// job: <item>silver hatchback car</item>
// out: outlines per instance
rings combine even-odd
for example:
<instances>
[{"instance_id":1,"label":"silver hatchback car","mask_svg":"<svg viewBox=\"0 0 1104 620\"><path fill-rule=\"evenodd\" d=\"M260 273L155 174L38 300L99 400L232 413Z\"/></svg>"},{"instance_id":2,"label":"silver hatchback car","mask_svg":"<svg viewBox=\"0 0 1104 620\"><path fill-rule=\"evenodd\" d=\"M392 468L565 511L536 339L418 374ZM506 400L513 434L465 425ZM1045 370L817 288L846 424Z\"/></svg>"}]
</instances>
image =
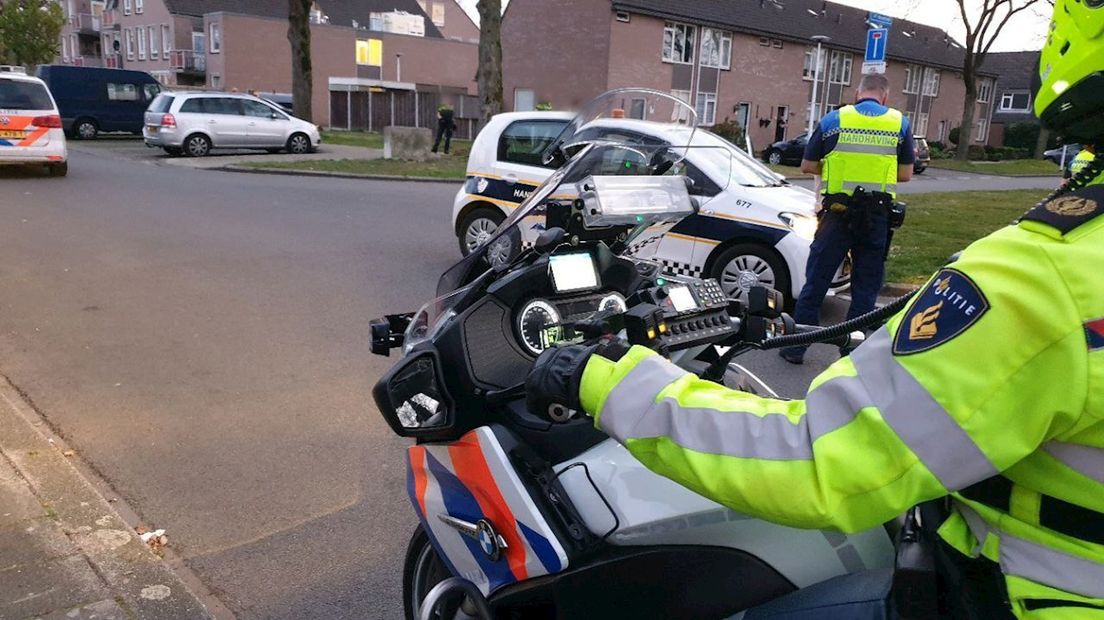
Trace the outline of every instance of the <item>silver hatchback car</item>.
<instances>
[{"instance_id":1,"label":"silver hatchback car","mask_svg":"<svg viewBox=\"0 0 1104 620\"><path fill-rule=\"evenodd\" d=\"M318 127L310 122L291 116L277 106L249 94L205 92L200 93L162 92L146 109L143 135L146 145L163 148L169 155L206 156L215 148L262 149L272 152L286 151L297 154L312 152L322 140Z\"/></svg>"}]
</instances>

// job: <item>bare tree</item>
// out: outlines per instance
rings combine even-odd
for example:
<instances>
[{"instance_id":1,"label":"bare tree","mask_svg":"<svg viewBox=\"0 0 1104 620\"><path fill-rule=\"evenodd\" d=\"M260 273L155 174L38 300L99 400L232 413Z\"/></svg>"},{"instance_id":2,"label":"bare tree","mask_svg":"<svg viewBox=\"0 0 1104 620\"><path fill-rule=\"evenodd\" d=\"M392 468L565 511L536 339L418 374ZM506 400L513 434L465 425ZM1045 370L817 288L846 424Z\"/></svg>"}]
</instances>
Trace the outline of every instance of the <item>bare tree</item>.
<instances>
[{"instance_id":1,"label":"bare tree","mask_svg":"<svg viewBox=\"0 0 1104 620\"><path fill-rule=\"evenodd\" d=\"M312 97L313 77L311 49L310 13L314 0L288 0L288 38L291 50L293 107L296 116L308 121L312 121Z\"/></svg>"},{"instance_id":2,"label":"bare tree","mask_svg":"<svg viewBox=\"0 0 1104 620\"><path fill-rule=\"evenodd\" d=\"M480 38L478 56L477 82L480 100L482 123L488 122L492 116L501 112L503 107L503 87L501 31L502 15L501 0L479 0L476 5L480 20Z\"/></svg>"},{"instance_id":3,"label":"bare tree","mask_svg":"<svg viewBox=\"0 0 1104 620\"><path fill-rule=\"evenodd\" d=\"M978 72L984 63L991 48L1005 26L1012 17L1034 6L1047 2L1047 0L980 0L981 7L977 8L978 0L956 0L966 33L962 72L965 88L963 116L959 131L956 159L964 162L969 156L969 145L972 137L977 105L978 85Z\"/></svg>"}]
</instances>

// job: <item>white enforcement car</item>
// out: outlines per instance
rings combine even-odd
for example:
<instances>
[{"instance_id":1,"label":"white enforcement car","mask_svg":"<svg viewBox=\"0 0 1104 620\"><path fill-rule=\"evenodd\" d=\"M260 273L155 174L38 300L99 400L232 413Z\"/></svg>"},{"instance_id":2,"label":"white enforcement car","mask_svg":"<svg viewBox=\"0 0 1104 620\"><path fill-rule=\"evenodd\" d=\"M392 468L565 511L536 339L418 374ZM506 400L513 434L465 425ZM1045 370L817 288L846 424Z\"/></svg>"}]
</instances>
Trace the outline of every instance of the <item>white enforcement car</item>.
<instances>
[{"instance_id":1,"label":"white enforcement car","mask_svg":"<svg viewBox=\"0 0 1104 620\"><path fill-rule=\"evenodd\" d=\"M815 197L811 191L790 184L744 152L709 131L696 130L686 156L687 176L696 182L690 193L708 199L701 213L686 218L663 237L653 255L670 273L717 278L726 293L739 299L752 285L763 284L783 291L788 304L795 300L804 284L809 249L817 224L814 213ZM526 112L497 114L480 133L470 151L466 182L454 200L453 226L465 255L487 240L504 218L554 171L542 164L542 155L573 116L556 112ZM690 129L632 119L605 119L584 130L602 136L613 136L685 146ZM849 284L849 263L843 264L832 286L836 290Z\"/></svg>"},{"instance_id":2,"label":"white enforcement car","mask_svg":"<svg viewBox=\"0 0 1104 620\"><path fill-rule=\"evenodd\" d=\"M52 176L65 176L68 170L66 141L60 116L55 101L42 80L25 75L21 68L0 67L0 165L45 165Z\"/></svg>"}]
</instances>

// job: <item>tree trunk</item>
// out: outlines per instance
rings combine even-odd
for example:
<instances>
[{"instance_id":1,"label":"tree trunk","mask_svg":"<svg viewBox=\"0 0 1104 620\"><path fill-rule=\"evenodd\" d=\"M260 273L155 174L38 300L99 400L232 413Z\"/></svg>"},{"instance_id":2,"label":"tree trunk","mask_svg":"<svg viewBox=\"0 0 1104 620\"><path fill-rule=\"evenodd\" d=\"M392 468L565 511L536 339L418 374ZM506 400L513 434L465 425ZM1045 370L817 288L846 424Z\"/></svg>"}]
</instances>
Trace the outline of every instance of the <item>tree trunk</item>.
<instances>
[{"instance_id":1,"label":"tree trunk","mask_svg":"<svg viewBox=\"0 0 1104 620\"><path fill-rule=\"evenodd\" d=\"M955 159L959 161L967 161L969 157L969 147L976 133L974 123L977 105L976 79L972 76L968 77L963 76L966 83L966 91L964 97L964 107L961 125L959 131L959 142L956 146L957 151Z\"/></svg>"},{"instance_id":2,"label":"tree trunk","mask_svg":"<svg viewBox=\"0 0 1104 620\"><path fill-rule=\"evenodd\" d=\"M1050 132L1046 129L1041 127L1037 141L1034 154L1034 159L1042 159L1046 150L1050 135Z\"/></svg>"},{"instance_id":3,"label":"tree trunk","mask_svg":"<svg viewBox=\"0 0 1104 620\"><path fill-rule=\"evenodd\" d=\"M478 0L477 8L481 23L478 57L479 63L477 73L477 80L482 118L480 123L484 125L495 115L503 110L503 91L501 25L502 19L501 0Z\"/></svg>"},{"instance_id":4,"label":"tree trunk","mask_svg":"<svg viewBox=\"0 0 1104 620\"><path fill-rule=\"evenodd\" d=\"M293 107L296 117L313 122L312 103L312 94L313 78L311 49L310 11L314 0L288 0L289 6L288 19L289 23L288 36L291 50L292 70L292 85Z\"/></svg>"}]
</instances>

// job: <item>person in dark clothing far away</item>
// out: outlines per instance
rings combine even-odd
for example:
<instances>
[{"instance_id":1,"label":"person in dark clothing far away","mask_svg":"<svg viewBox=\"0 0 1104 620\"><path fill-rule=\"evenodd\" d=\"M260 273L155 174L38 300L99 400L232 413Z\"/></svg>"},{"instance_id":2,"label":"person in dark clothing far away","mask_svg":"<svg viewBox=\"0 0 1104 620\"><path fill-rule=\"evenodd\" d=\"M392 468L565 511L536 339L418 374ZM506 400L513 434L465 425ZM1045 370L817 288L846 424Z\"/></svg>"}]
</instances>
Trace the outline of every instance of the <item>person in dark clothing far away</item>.
<instances>
[{"instance_id":1,"label":"person in dark clothing far away","mask_svg":"<svg viewBox=\"0 0 1104 620\"><path fill-rule=\"evenodd\" d=\"M432 150L434 153L438 152L442 138L444 138L444 153L449 154L453 133L457 127L454 118L454 110L449 106L443 105L438 108L437 114L438 118L435 141Z\"/></svg>"}]
</instances>

